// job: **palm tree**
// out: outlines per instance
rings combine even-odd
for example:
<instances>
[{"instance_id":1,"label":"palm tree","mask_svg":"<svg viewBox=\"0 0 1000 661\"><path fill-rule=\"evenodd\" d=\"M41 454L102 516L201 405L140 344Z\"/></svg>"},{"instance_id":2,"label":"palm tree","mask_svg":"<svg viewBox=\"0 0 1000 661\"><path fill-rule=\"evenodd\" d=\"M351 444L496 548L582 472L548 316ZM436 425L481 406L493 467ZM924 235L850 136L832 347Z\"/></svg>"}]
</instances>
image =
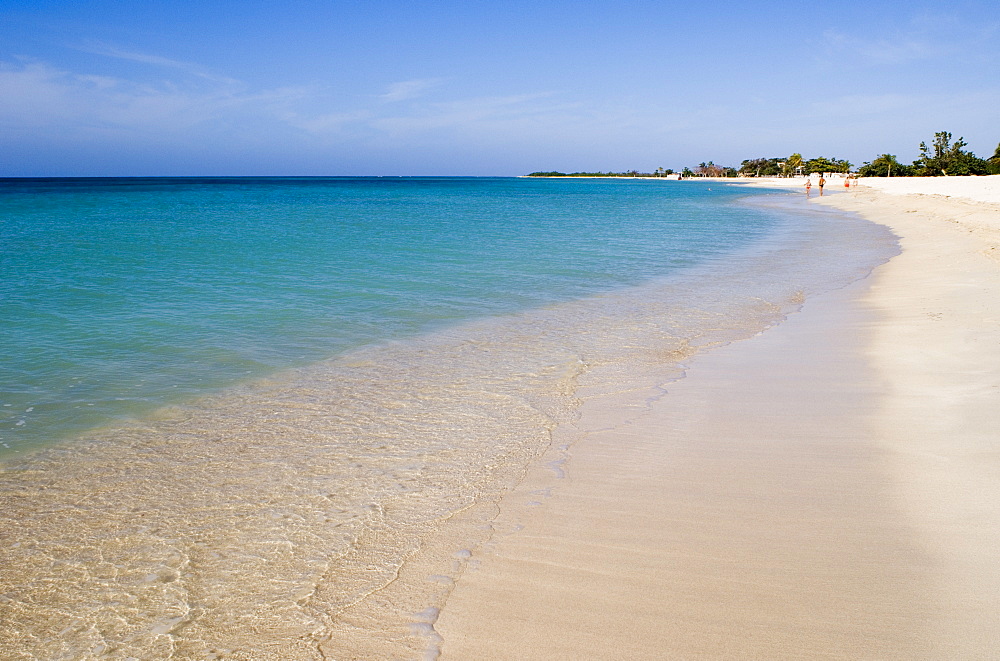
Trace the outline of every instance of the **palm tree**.
<instances>
[{"instance_id":1,"label":"palm tree","mask_svg":"<svg viewBox=\"0 0 1000 661\"><path fill-rule=\"evenodd\" d=\"M794 153L786 159L783 169L783 174L790 175L796 172L799 167L803 166L804 162L802 155L799 153Z\"/></svg>"}]
</instances>

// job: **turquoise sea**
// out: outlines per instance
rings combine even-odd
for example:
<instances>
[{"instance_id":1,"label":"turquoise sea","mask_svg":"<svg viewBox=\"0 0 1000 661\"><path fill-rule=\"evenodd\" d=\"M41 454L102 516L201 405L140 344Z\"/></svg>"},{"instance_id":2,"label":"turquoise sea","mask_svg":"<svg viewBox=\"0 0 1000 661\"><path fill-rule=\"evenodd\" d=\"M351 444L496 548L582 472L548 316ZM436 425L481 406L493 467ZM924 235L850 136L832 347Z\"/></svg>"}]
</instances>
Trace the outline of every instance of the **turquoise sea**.
<instances>
[{"instance_id":1,"label":"turquoise sea","mask_svg":"<svg viewBox=\"0 0 1000 661\"><path fill-rule=\"evenodd\" d=\"M646 392L683 376L686 363L699 351L753 336L795 312L809 298L863 277L897 250L892 236L881 226L807 204L803 197L711 182L616 179L374 178L0 179L0 565L0 648L30 658L320 659L325 658L436 658L439 642L432 620L477 547L488 539L499 498L544 454L556 481L571 468L572 441L553 445L554 431L569 439L577 409L591 392Z\"/></svg>"},{"instance_id":2,"label":"turquoise sea","mask_svg":"<svg viewBox=\"0 0 1000 661\"><path fill-rule=\"evenodd\" d=\"M509 313L636 284L738 249L768 234L778 221L773 213L731 205L733 198L746 192L677 183L598 180L363 178L235 179L116 179L8 180L0 182L0 451L23 450L66 439L89 428L288 367L323 359L358 346L408 337L473 318Z\"/></svg>"}]
</instances>

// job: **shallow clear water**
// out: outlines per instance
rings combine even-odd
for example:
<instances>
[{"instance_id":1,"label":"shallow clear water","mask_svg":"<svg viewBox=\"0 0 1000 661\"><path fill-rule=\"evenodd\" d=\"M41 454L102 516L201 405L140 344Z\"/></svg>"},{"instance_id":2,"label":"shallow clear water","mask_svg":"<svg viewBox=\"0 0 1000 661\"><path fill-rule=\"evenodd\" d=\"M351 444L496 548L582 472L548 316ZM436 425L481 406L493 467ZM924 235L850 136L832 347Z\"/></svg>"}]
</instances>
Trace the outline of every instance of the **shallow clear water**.
<instances>
[{"instance_id":1,"label":"shallow clear water","mask_svg":"<svg viewBox=\"0 0 1000 661\"><path fill-rule=\"evenodd\" d=\"M0 189L0 452L45 444L115 419L140 414L171 401L387 339L407 337L463 320L519 310L637 283L737 247L766 233L775 221L772 215L727 205L734 192L672 182L566 181L510 179L239 179L5 180Z\"/></svg>"},{"instance_id":2,"label":"shallow clear water","mask_svg":"<svg viewBox=\"0 0 1000 661\"><path fill-rule=\"evenodd\" d=\"M580 401L591 393L664 383L682 374L684 361L698 350L752 335L781 320L808 296L855 281L895 251L887 230L845 215L807 207L800 198L690 182L424 179L240 180L70 182L5 184L4 211L4 387L9 413L3 440L12 446L0 467L0 648L39 658L177 658L208 659L434 658L439 644L432 621L474 548L488 538L497 500L549 446L554 428L571 425Z\"/></svg>"}]
</instances>

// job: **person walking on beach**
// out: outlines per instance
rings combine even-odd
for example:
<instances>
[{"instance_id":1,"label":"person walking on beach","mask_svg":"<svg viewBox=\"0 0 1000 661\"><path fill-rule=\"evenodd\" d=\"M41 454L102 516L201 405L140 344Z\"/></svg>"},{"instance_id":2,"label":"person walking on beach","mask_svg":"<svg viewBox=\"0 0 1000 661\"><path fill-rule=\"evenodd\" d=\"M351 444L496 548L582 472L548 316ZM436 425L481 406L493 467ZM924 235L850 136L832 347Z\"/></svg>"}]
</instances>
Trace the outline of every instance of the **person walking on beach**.
<instances>
[{"instance_id":1,"label":"person walking on beach","mask_svg":"<svg viewBox=\"0 0 1000 661\"><path fill-rule=\"evenodd\" d=\"M819 179L818 184L821 197L823 194L823 188L826 182L822 175Z\"/></svg>"},{"instance_id":2,"label":"person walking on beach","mask_svg":"<svg viewBox=\"0 0 1000 661\"><path fill-rule=\"evenodd\" d=\"M805 185L806 196L809 197L812 183L811 185L811 178L807 177L807 178L804 185Z\"/></svg>"}]
</instances>

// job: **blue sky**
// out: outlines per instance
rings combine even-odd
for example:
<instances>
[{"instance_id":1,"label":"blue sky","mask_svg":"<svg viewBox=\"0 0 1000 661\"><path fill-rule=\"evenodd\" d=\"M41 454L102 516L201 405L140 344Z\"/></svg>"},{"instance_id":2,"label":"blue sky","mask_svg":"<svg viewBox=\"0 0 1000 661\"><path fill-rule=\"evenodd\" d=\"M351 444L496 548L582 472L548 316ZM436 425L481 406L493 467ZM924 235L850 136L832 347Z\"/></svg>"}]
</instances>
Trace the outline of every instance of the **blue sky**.
<instances>
[{"instance_id":1,"label":"blue sky","mask_svg":"<svg viewBox=\"0 0 1000 661\"><path fill-rule=\"evenodd\" d=\"M988 157L1000 141L1000 11L995 0L943 2L594 2L446 1L432 2L282 0L221 1L4 0L0 7L0 176L154 175L515 175L537 170L677 169L709 160L728 166L758 156L823 155L859 163L887 151L906 163L917 156L919 142L944 129L965 137L972 151Z\"/></svg>"}]
</instances>

